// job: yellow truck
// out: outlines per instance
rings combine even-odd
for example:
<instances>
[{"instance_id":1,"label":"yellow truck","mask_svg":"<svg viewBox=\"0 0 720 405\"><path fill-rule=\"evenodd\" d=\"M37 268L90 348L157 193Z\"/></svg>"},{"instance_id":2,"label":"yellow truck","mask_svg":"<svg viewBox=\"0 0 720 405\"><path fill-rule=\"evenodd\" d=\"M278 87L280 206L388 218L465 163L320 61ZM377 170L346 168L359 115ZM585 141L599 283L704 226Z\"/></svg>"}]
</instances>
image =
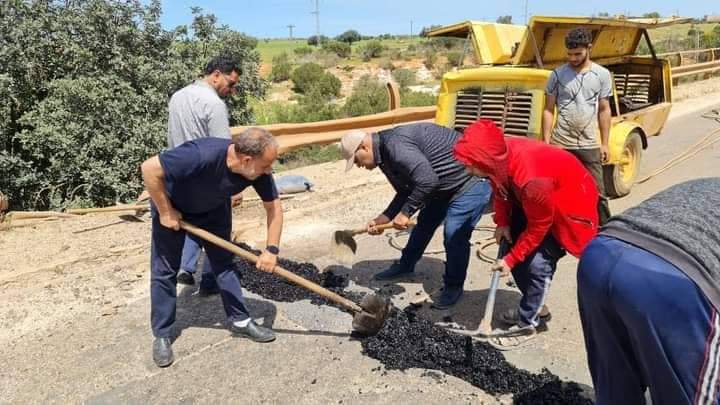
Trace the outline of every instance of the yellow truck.
<instances>
[{"instance_id":1,"label":"yellow truck","mask_svg":"<svg viewBox=\"0 0 720 405\"><path fill-rule=\"evenodd\" d=\"M591 60L608 68L613 75L612 120L609 144L610 152L609 161L604 167L606 191L611 198L627 195L637 178L643 150L648 146L647 138L659 134L669 116L672 100L672 84L670 66L667 60L657 58L647 32L648 29L689 21L685 19L632 19L536 16L525 26L468 21L436 29L427 36L446 36L466 38L466 51L473 47L475 66L447 73L443 76L437 104L436 123L461 131L479 118L491 119L509 136L526 136L542 139L541 121L545 103L545 84L552 70L566 61L565 35L573 28L584 27L593 33ZM641 40L646 41L650 56L637 56L636 51Z\"/></svg>"}]
</instances>

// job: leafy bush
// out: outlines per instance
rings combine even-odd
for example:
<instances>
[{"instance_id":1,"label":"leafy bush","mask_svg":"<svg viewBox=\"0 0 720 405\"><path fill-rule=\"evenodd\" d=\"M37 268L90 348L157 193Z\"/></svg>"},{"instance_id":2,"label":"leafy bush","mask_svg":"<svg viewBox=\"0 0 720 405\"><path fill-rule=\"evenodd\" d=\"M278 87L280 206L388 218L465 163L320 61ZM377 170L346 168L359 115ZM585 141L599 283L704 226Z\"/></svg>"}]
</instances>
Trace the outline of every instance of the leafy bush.
<instances>
[{"instance_id":1,"label":"leafy bush","mask_svg":"<svg viewBox=\"0 0 720 405\"><path fill-rule=\"evenodd\" d=\"M373 58L379 57L381 55L385 48L380 41L376 40L370 40L362 45L359 49L359 52L361 56L363 61L369 61Z\"/></svg>"},{"instance_id":2,"label":"leafy bush","mask_svg":"<svg viewBox=\"0 0 720 405\"><path fill-rule=\"evenodd\" d=\"M351 96L347 98L343 111L346 116L353 117L376 113L386 111L388 107L388 96L386 86L370 75L364 75L355 83Z\"/></svg>"},{"instance_id":3,"label":"leafy bush","mask_svg":"<svg viewBox=\"0 0 720 405\"><path fill-rule=\"evenodd\" d=\"M385 70L394 71L396 67L393 63L390 58L384 58L378 63L378 67Z\"/></svg>"},{"instance_id":4,"label":"leafy bush","mask_svg":"<svg viewBox=\"0 0 720 405\"><path fill-rule=\"evenodd\" d=\"M300 46L302 47L295 48L293 51L295 55L300 56L305 56L310 54L314 51L311 47L307 46Z\"/></svg>"},{"instance_id":5,"label":"leafy bush","mask_svg":"<svg viewBox=\"0 0 720 405\"><path fill-rule=\"evenodd\" d=\"M464 40L459 38L447 37L432 37L429 42L431 46L437 49L449 49L462 47Z\"/></svg>"},{"instance_id":6,"label":"leafy bush","mask_svg":"<svg viewBox=\"0 0 720 405\"><path fill-rule=\"evenodd\" d=\"M257 40L226 28L215 27L215 16L202 14L202 9L193 9L193 37L185 25L169 32L161 28L161 3L93 1L52 2L36 0L32 1L12 1L10 7L2 6L0 17L3 39L0 43L0 137L0 190L9 196L11 209L37 209L58 208L76 205L103 205L134 199L142 188L139 170L140 163L148 157L159 152L166 144L167 102L170 95L193 80L211 57L223 53L242 61L243 72L238 83L238 93L227 100L232 124L252 122L252 115L247 103L249 96L262 97L266 84L258 76L259 55L255 49Z\"/></svg>"},{"instance_id":7,"label":"leafy bush","mask_svg":"<svg viewBox=\"0 0 720 405\"><path fill-rule=\"evenodd\" d=\"M351 47L349 43L337 41L328 41L322 44L322 49L333 53L342 58L346 58L350 56L351 52Z\"/></svg>"},{"instance_id":8,"label":"leafy bush","mask_svg":"<svg viewBox=\"0 0 720 405\"><path fill-rule=\"evenodd\" d=\"M317 90L319 90L320 94L324 96L332 96L336 97L340 95L340 92L342 84L341 82L337 77L327 71L321 78L319 84L318 82Z\"/></svg>"},{"instance_id":9,"label":"leafy bush","mask_svg":"<svg viewBox=\"0 0 720 405\"><path fill-rule=\"evenodd\" d=\"M427 69L432 69L435 65L437 61L437 52L434 48L429 48L425 50L423 63Z\"/></svg>"},{"instance_id":10,"label":"leafy bush","mask_svg":"<svg viewBox=\"0 0 720 405\"><path fill-rule=\"evenodd\" d=\"M308 38L307 43L309 45L316 46L320 45L328 40L327 36L322 35L318 36L314 35Z\"/></svg>"},{"instance_id":11,"label":"leafy bush","mask_svg":"<svg viewBox=\"0 0 720 405\"><path fill-rule=\"evenodd\" d=\"M456 51L452 51L447 53L447 59L449 64L453 67L457 67L461 65L463 61L464 57L464 56L463 52Z\"/></svg>"},{"instance_id":12,"label":"leafy bush","mask_svg":"<svg viewBox=\"0 0 720 405\"><path fill-rule=\"evenodd\" d=\"M291 80L293 81L295 89L298 93L304 93L308 91L311 86L319 82L324 73L324 69L319 65L315 63L305 63L294 69L294 70L291 74Z\"/></svg>"},{"instance_id":13,"label":"leafy bush","mask_svg":"<svg viewBox=\"0 0 720 405\"><path fill-rule=\"evenodd\" d=\"M322 66L326 69L338 66L341 60L336 54L323 51L315 53L314 61Z\"/></svg>"},{"instance_id":14,"label":"leafy bush","mask_svg":"<svg viewBox=\"0 0 720 405\"><path fill-rule=\"evenodd\" d=\"M360 41L362 37L361 36L359 32L355 30L348 30L339 35L335 38L337 41L344 42L349 44Z\"/></svg>"},{"instance_id":15,"label":"leafy bush","mask_svg":"<svg viewBox=\"0 0 720 405\"><path fill-rule=\"evenodd\" d=\"M340 80L330 73L326 73L320 65L313 63L305 63L294 70L291 75L291 79L295 85L295 89L298 93L305 94L309 93L314 89L318 91L323 97L338 96L340 92L341 84Z\"/></svg>"},{"instance_id":16,"label":"leafy bush","mask_svg":"<svg viewBox=\"0 0 720 405\"><path fill-rule=\"evenodd\" d=\"M270 80L274 82L280 82L285 81L289 79L292 68L289 58L288 54L284 52L272 58L272 68L270 76Z\"/></svg>"},{"instance_id":17,"label":"leafy bush","mask_svg":"<svg viewBox=\"0 0 720 405\"><path fill-rule=\"evenodd\" d=\"M452 67L451 65L446 63L441 65L437 66L433 73L434 78L438 80L441 80L444 74L450 71Z\"/></svg>"},{"instance_id":18,"label":"leafy bush","mask_svg":"<svg viewBox=\"0 0 720 405\"><path fill-rule=\"evenodd\" d=\"M280 172L310 165L341 160L342 156L339 148L335 145L308 145L285 153L278 157L277 162L272 166L276 172Z\"/></svg>"},{"instance_id":19,"label":"leafy bush","mask_svg":"<svg viewBox=\"0 0 720 405\"><path fill-rule=\"evenodd\" d=\"M404 89L411 85L415 84L415 71L411 69L397 69L393 71L392 75L394 79L397 83L399 85L400 89Z\"/></svg>"},{"instance_id":20,"label":"leafy bush","mask_svg":"<svg viewBox=\"0 0 720 405\"><path fill-rule=\"evenodd\" d=\"M430 93L424 92L420 92L405 90L407 91L401 91L400 102L401 100L401 107L410 107L427 106L431 106L436 105L437 97Z\"/></svg>"}]
</instances>

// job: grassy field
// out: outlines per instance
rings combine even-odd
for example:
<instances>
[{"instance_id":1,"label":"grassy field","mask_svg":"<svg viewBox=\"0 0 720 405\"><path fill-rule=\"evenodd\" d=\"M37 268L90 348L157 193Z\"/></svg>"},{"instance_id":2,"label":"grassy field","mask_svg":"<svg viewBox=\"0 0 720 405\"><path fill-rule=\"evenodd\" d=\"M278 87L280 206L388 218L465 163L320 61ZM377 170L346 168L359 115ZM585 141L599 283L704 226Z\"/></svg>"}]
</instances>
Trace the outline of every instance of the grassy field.
<instances>
[{"instance_id":1,"label":"grassy field","mask_svg":"<svg viewBox=\"0 0 720 405\"><path fill-rule=\"evenodd\" d=\"M298 47L307 46L307 41L304 39L296 39L292 40L286 39L278 39L266 40L262 39L258 41L257 48L260 54L261 60L264 63L270 63L273 57L282 53L282 52L286 52L290 55L292 55L293 50Z\"/></svg>"},{"instance_id":2,"label":"grassy field","mask_svg":"<svg viewBox=\"0 0 720 405\"><path fill-rule=\"evenodd\" d=\"M284 52L291 56L293 55L293 50L300 47L307 46L307 39L296 39L292 40L286 39L278 39L266 40L260 39L257 48L260 53L262 63L270 64L273 57ZM399 39L381 40L381 43L389 50L400 49L404 49L411 44L418 44L425 39L416 36L411 39ZM368 41L360 41L352 44L353 55L351 56L350 61L359 61L360 59L356 56L358 47Z\"/></svg>"},{"instance_id":3,"label":"grassy field","mask_svg":"<svg viewBox=\"0 0 720 405\"><path fill-rule=\"evenodd\" d=\"M687 34L693 24L678 24L665 27L649 30L649 34L652 42L660 52L668 50L669 47L671 51L681 50L670 44L688 38ZM696 24L695 28L700 30L705 33L710 33L717 24L718 23L704 23L700 24ZM701 49L708 46L704 44L701 44ZM694 47L688 49L693 49Z\"/></svg>"}]
</instances>

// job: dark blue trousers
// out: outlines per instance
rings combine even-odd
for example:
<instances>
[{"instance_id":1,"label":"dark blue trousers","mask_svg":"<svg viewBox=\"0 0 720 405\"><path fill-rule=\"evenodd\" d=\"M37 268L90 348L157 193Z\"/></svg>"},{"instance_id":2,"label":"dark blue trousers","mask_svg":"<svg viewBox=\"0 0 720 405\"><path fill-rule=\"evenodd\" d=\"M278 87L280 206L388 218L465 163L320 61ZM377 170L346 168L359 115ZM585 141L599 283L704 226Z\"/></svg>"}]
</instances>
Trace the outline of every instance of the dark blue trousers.
<instances>
[{"instance_id":1,"label":"dark blue trousers","mask_svg":"<svg viewBox=\"0 0 720 405\"><path fill-rule=\"evenodd\" d=\"M151 274L151 327L155 337L171 337L176 313L176 292L177 276L186 234L182 231L174 231L161 225L156 211L153 206L152 213ZM242 294L240 281L236 273L231 253L212 244L201 241L216 277L226 315L229 321L243 320L249 317ZM227 240L230 238L231 226L231 214L230 201L212 211L198 215L184 214L184 220Z\"/></svg>"},{"instance_id":2,"label":"dark blue trousers","mask_svg":"<svg viewBox=\"0 0 720 405\"><path fill-rule=\"evenodd\" d=\"M697 287L682 271L654 254L614 238L598 236L591 242L582 255L578 268L578 300L589 364L598 405L645 404L644 391L648 387L654 404L717 404L720 375L720 322L716 311Z\"/></svg>"},{"instance_id":3,"label":"dark blue trousers","mask_svg":"<svg viewBox=\"0 0 720 405\"><path fill-rule=\"evenodd\" d=\"M202 252L201 243L195 236L187 234L186 236L182 250L180 269L192 274L196 272L197 263ZM200 284L200 289L213 290L218 286L210 265L210 261L206 259L203 263L202 277Z\"/></svg>"},{"instance_id":4,"label":"dark blue trousers","mask_svg":"<svg viewBox=\"0 0 720 405\"><path fill-rule=\"evenodd\" d=\"M472 186L461 195L451 201L447 199L434 199L423 208L418 216L417 223L410 235L408 242L402 252L400 264L408 269L413 269L415 265L420 259L438 227L444 222L444 245L446 252L446 267L444 277L445 286L462 287L465 281L470 254L470 241L473 230L480 219L490 198L492 191L488 182L484 180Z\"/></svg>"},{"instance_id":5,"label":"dark blue trousers","mask_svg":"<svg viewBox=\"0 0 720 405\"><path fill-rule=\"evenodd\" d=\"M553 236L549 232L538 247L526 257L524 261L515 266L512 270L512 276L522 294L518 309L521 326L531 325L537 327L539 323L539 316L546 299L558 262L566 253ZM511 234L513 241L517 241L522 232L526 229L527 225L526 219L520 206L514 205L512 209L511 222Z\"/></svg>"}]
</instances>

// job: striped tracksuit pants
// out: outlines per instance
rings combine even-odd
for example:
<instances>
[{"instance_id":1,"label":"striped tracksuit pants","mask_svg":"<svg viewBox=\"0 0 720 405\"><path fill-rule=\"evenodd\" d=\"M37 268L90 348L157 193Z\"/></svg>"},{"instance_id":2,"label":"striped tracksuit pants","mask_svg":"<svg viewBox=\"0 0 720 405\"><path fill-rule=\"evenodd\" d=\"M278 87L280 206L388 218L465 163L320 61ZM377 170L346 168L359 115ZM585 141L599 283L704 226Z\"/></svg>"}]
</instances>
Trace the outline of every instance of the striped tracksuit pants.
<instances>
[{"instance_id":1,"label":"striped tracksuit pants","mask_svg":"<svg viewBox=\"0 0 720 405\"><path fill-rule=\"evenodd\" d=\"M578 268L578 301L589 365L598 405L645 404L645 390L649 389L653 405L670 404L718 404L718 383L720 379L720 322L717 312L697 286L679 269L654 254L614 238L600 235L593 240L583 253Z\"/></svg>"}]
</instances>

